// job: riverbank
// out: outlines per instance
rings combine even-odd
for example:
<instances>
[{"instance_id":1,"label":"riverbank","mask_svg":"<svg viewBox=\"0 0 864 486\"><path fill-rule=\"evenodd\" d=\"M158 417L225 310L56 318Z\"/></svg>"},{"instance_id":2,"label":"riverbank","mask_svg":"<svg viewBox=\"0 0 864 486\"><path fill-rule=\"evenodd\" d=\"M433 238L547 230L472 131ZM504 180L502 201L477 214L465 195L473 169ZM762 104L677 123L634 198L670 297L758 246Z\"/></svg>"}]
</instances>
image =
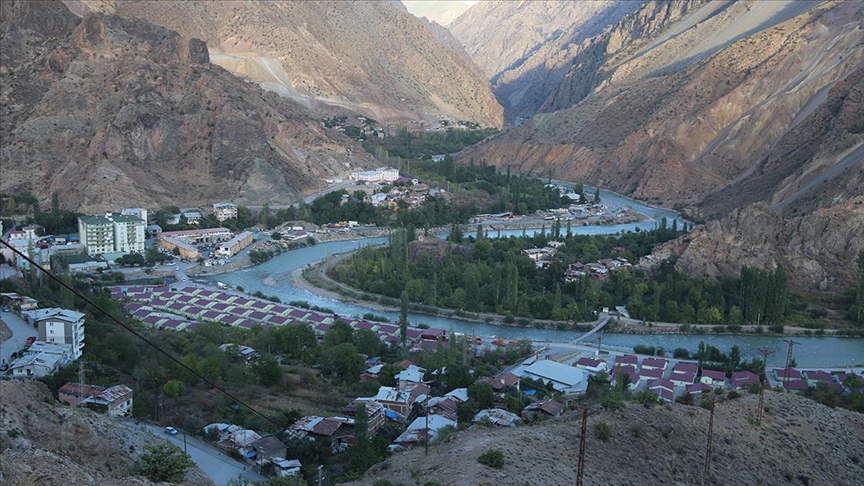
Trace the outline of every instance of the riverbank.
<instances>
[{"instance_id":1,"label":"riverbank","mask_svg":"<svg viewBox=\"0 0 864 486\"><path fill-rule=\"evenodd\" d=\"M291 283L296 287L323 298L342 301L364 306L373 310L387 312L400 312L400 304L396 299L367 293L333 280L328 274L328 266L332 268L353 255L353 251L331 256L329 259L311 263L293 270L290 274ZM647 323L633 319L615 317L603 331L620 334L649 335L715 336L719 335L738 336L809 336L842 337L841 331L836 329L825 329L818 333L804 327L784 326L784 333L772 333L762 326L748 325L741 326L733 332L727 332L726 326L713 324ZM438 317L442 317L471 322L521 328L530 328L565 331L587 331L599 321L579 323L545 320L533 320L525 318L517 318L512 322L506 322L502 315L483 313L473 313L452 309L441 308L423 305L411 305L410 310L415 313Z\"/></svg>"}]
</instances>

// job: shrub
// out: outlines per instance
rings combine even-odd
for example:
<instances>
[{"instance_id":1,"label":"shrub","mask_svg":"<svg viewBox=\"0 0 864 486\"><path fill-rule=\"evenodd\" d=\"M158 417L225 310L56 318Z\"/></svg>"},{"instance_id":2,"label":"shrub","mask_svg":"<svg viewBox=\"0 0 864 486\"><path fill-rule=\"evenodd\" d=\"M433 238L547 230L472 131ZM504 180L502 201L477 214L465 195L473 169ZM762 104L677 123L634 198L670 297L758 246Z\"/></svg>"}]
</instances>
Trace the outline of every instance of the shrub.
<instances>
[{"instance_id":1,"label":"shrub","mask_svg":"<svg viewBox=\"0 0 864 486\"><path fill-rule=\"evenodd\" d=\"M503 468L505 463L505 459L502 451L495 449L490 449L481 454L478 459L478 463L494 468L499 469Z\"/></svg>"},{"instance_id":2,"label":"shrub","mask_svg":"<svg viewBox=\"0 0 864 486\"><path fill-rule=\"evenodd\" d=\"M740 397L741 395L740 393L734 390L728 392L727 397L729 399L735 399Z\"/></svg>"},{"instance_id":3,"label":"shrub","mask_svg":"<svg viewBox=\"0 0 864 486\"><path fill-rule=\"evenodd\" d=\"M595 427L595 437L600 440L604 442L608 441L611 436L612 430L612 426L605 422L599 422Z\"/></svg>"},{"instance_id":4,"label":"shrub","mask_svg":"<svg viewBox=\"0 0 864 486\"><path fill-rule=\"evenodd\" d=\"M644 427L641 423L637 423L631 427L631 431L634 437L639 438L643 436L644 432Z\"/></svg>"}]
</instances>

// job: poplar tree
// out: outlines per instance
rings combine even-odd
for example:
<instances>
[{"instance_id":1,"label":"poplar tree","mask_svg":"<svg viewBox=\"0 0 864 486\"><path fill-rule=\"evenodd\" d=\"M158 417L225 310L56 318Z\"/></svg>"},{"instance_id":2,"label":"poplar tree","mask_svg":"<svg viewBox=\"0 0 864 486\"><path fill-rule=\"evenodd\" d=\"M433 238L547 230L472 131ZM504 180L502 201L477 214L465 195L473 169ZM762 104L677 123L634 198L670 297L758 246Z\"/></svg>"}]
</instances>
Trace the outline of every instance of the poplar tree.
<instances>
[{"instance_id":1,"label":"poplar tree","mask_svg":"<svg viewBox=\"0 0 864 486\"><path fill-rule=\"evenodd\" d=\"M858 268L859 270L858 275L857 298L857 314L856 319L859 324L864 324L864 248L859 252L858 259Z\"/></svg>"},{"instance_id":2,"label":"poplar tree","mask_svg":"<svg viewBox=\"0 0 864 486\"><path fill-rule=\"evenodd\" d=\"M408 314L409 303L407 291L403 290L401 294L401 303L399 323L400 335L403 345L407 343Z\"/></svg>"}]
</instances>

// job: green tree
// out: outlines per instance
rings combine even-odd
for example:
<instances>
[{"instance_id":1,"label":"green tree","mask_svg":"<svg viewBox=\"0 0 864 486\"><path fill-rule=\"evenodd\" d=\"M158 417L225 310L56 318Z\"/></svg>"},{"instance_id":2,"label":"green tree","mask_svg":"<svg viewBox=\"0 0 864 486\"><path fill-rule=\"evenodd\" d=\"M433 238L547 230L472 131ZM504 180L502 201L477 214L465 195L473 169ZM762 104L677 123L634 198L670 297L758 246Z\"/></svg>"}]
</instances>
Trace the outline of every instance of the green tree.
<instances>
[{"instance_id":1,"label":"green tree","mask_svg":"<svg viewBox=\"0 0 864 486\"><path fill-rule=\"evenodd\" d=\"M474 383L468 387L468 393L469 399L473 400L477 405L479 409L486 409L493 406L495 397L495 392L491 385L484 383Z\"/></svg>"},{"instance_id":2,"label":"green tree","mask_svg":"<svg viewBox=\"0 0 864 486\"><path fill-rule=\"evenodd\" d=\"M351 470L356 473L363 474L373 465L379 461L368 435L368 417L365 404L359 403L355 409L354 445L348 449L348 454Z\"/></svg>"},{"instance_id":3,"label":"green tree","mask_svg":"<svg viewBox=\"0 0 864 486\"><path fill-rule=\"evenodd\" d=\"M324 345L328 347L336 346L345 343L354 343L354 331L348 323L341 321L337 321L325 332L324 339Z\"/></svg>"},{"instance_id":4,"label":"green tree","mask_svg":"<svg viewBox=\"0 0 864 486\"><path fill-rule=\"evenodd\" d=\"M353 344L349 343L343 343L336 346L327 348L322 354L320 360L321 369L324 373L332 376L345 383L351 383L357 380L358 377L364 368L365 362L362 357L358 354Z\"/></svg>"},{"instance_id":5,"label":"green tree","mask_svg":"<svg viewBox=\"0 0 864 486\"><path fill-rule=\"evenodd\" d=\"M282 382L283 373L278 361L274 356L268 354L264 354L254 361L251 368L258 377L259 381L263 386L270 387L278 384Z\"/></svg>"},{"instance_id":6,"label":"green tree","mask_svg":"<svg viewBox=\"0 0 864 486\"><path fill-rule=\"evenodd\" d=\"M175 398L185 393L185 385L181 381L175 380L170 380L164 384L162 388L165 396L171 398Z\"/></svg>"},{"instance_id":7,"label":"green tree","mask_svg":"<svg viewBox=\"0 0 864 486\"><path fill-rule=\"evenodd\" d=\"M400 315L398 324L400 329L400 335L403 345L407 345L407 339L408 319L409 301L407 292L403 290L401 294L400 303Z\"/></svg>"},{"instance_id":8,"label":"green tree","mask_svg":"<svg viewBox=\"0 0 864 486\"><path fill-rule=\"evenodd\" d=\"M859 271L858 274L857 297L857 304L856 321L860 324L864 324L864 248L859 252L858 259L858 267Z\"/></svg>"},{"instance_id":9,"label":"green tree","mask_svg":"<svg viewBox=\"0 0 864 486\"><path fill-rule=\"evenodd\" d=\"M176 483L183 482L186 476L187 470L195 465L188 454L184 452L172 444L164 442L156 445L145 445L144 447L146 452L141 456L141 465L139 468L139 473L154 482L169 482Z\"/></svg>"}]
</instances>

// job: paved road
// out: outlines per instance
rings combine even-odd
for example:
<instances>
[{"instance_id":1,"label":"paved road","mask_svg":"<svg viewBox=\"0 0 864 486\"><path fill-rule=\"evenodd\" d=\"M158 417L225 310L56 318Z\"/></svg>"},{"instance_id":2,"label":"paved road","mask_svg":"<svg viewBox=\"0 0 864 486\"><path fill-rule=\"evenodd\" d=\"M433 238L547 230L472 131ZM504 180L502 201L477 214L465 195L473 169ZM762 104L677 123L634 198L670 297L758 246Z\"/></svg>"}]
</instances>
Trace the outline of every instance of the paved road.
<instances>
[{"instance_id":1,"label":"paved road","mask_svg":"<svg viewBox=\"0 0 864 486\"><path fill-rule=\"evenodd\" d=\"M10 355L14 352L23 349L27 338L38 335L38 331L14 312L4 312L0 313L0 317L12 333L12 337L1 343L0 344L0 364L4 359L7 364L10 362Z\"/></svg>"},{"instance_id":2,"label":"paved road","mask_svg":"<svg viewBox=\"0 0 864 486\"><path fill-rule=\"evenodd\" d=\"M232 479L241 476L248 480L257 482L266 481L266 477L250 470L250 466L241 463L227 456L214 446L195 437L186 435L185 449L191 458L206 475L211 478L216 486L225 486ZM143 427L151 433L177 446L182 450L184 446L184 436L182 432L175 436L166 434L163 427L148 424Z\"/></svg>"}]
</instances>

